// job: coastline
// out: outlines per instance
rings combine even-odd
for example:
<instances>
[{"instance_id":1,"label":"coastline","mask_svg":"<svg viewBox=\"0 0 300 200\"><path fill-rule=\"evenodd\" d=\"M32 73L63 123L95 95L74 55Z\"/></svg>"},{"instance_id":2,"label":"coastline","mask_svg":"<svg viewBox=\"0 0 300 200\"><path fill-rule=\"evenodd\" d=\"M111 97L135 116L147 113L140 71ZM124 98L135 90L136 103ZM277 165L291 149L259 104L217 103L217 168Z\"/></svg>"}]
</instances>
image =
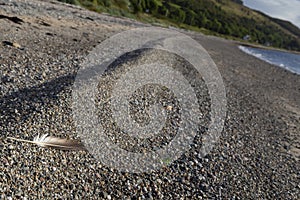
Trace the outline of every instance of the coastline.
<instances>
[{"instance_id":1,"label":"coastline","mask_svg":"<svg viewBox=\"0 0 300 200\"><path fill-rule=\"evenodd\" d=\"M258 58L266 62L276 66L279 67L283 68L289 71L298 75L300 75L300 64L298 67L298 65L300 61L300 55L296 54L293 54L289 52L286 52L268 49L254 48L253 47L238 45L239 49L248 54ZM291 57L289 59L285 59L286 55L287 56ZM299 58L299 62L295 61Z\"/></svg>"},{"instance_id":2,"label":"coastline","mask_svg":"<svg viewBox=\"0 0 300 200\"><path fill-rule=\"evenodd\" d=\"M273 50L278 51L290 53L297 54L299 55L300 53L299 51L288 50L286 49L279 48L268 46L257 44L255 44L247 42L238 41L234 41L235 43L239 45L248 47L257 48L269 50Z\"/></svg>"},{"instance_id":3,"label":"coastline","mask_svg":"<svg viewBox=\"0 0 300 200\"><path fill-rule=\"evenodd\" d=\"M0 171L0 187L1 199L23 197L30 199L65 198L103 198L110 199L127 197L132 198L144 197L152 199L185 197L191 199L249 198L256 199L297 199L300 195L299 183L298 182L300 149L300 77L282 68L271 65L239 50L239 43L207 36L189 31L185 33L201 44L213 59L221 74L227 92L228 112L220 142L209 155L200 159L193 148L190 153L171 166L149 174L138 174L122 173L102 165L87 152L68 152L44 149L26 144L8 141L6 137L32 138L39 133L47 133L60 137L77 138L72 116L71 97L72 85L80 63L92 48L107 38L122 31L137 27L148 26L136 21L102 15L53 1L31 1L13 0L9 2L0 0L2 8L0 14L20 18L24 22L16 23L6 19L0 19L1 41L10 41L12 45L0 45L1 86L0 109L0 150L1 154Z\"/></svg>"}]
</instances>

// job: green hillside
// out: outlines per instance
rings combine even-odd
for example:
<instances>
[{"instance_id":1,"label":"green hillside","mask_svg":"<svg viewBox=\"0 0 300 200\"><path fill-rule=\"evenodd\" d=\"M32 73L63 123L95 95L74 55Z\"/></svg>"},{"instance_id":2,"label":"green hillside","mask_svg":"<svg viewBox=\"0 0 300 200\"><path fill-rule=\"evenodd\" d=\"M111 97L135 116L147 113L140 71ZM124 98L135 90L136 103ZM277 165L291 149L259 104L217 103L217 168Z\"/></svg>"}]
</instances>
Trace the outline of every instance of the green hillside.
<instances>
[{"instance_id":1,"label":"green hillside","mask_svg":"<svg viewBox=\"0 0 300 200\"><path fill-rule=\"evenodd\" d=\"M300 29L289 22L272 18L262 13L243 6L242 0L58 0L65 2L80 5L96 12L107 12L112 14L135 18L144 21L156 23L161 23L189 29L197 30L212 34L238 39L247 39L249 42L291 50L300 51Z\"/></svg>"}]
</instances>

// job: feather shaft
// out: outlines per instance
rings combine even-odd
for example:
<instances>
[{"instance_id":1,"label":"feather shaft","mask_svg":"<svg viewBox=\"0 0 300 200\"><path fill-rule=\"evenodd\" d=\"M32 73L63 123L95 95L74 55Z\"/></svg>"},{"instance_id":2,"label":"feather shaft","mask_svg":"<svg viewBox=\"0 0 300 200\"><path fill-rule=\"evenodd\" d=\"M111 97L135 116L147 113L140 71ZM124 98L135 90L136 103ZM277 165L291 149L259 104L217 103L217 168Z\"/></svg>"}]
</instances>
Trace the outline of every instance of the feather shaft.
<instances>
[{"instance_id":1,"label":"feather shaft","mask_svg":"<svg viewBox=\"0 0 300 200\"><path fill-rule=\"evenodd\" d=\"M76 140L66 139L59 138L45 135L42 135L40 138L38 134L37 138L36 136L33 141L29 140L26 140L12 137L8 137L8 139L14 140L16 141L29 143L39 145L37 146L43 147L54 148L64 150L82 150L86 151L86 149L83 144Z\"/></svg>"}]
</instances>

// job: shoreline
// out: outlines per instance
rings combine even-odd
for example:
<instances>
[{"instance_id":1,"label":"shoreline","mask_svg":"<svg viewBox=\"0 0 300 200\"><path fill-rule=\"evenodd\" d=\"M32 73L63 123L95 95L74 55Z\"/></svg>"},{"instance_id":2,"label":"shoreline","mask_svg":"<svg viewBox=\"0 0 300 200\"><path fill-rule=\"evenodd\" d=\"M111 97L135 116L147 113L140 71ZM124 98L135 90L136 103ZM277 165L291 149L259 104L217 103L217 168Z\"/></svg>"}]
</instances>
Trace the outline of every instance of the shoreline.
<instances>
[{"instance_id":1,"label":"shoreline","mask_svg":"<svg viewBox=\"0 0 300 200\"><path fill-rule=\"evenodd\" d=\"M264 50L271 51L275 51L281 53L286 53L291 54L290 52L280 51L268 49L262 49L258 47L253 47L241 45L238 45L239 49L244 52L261 60L268 63L278 67L282 68L291 72L295 74L300 75L300 65L298 71L293 69L291 66L286 66L286 63L280 63L282 64L275 63L260 56L263 54L259 53L259 56L257 55L258 53L251 52L247 49L241 48L243 47L247 48L248 47L254 49ZM293 54L295 57L295 55L298 56L298 54Z\"/></svg>"},{"instance_id":2,"label":"shoreline","mask_svg":"<svg viewBox=\"0 0 300 200\"><path fill-rule=\"evenodd\" d=\"M234 41L235 43L239 45L248 47L257 48L269 50L271 50L283 52L295 54L300 55L300 52L298 51L289 50L280 48L278 48L270 46L265 46L260 44L256 44L245 42L238 41Z\"/></svg>"}]
</instances>

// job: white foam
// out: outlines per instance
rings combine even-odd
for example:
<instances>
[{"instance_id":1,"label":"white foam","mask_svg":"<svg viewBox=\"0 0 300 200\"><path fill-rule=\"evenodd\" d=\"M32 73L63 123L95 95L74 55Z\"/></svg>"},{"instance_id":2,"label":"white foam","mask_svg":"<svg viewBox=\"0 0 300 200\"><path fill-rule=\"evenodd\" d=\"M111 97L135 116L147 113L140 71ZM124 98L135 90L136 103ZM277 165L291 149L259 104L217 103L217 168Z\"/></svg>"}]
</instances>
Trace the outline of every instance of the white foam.
<instances>
[{"instance_id":1,"label":"white foam","mask_svg":"<svg viewBox=\"0 0 300 200\"><path fill-rule=\"evenodd\" d=\"M248 54L258 58L273 65L275 65L283 68L287 70L300 75L300 69L299 71L292 68L287 65L289 64L280 63L275 61L270 58L267 58L269 57L263 55L263 54L255 52L255 51L250 48L248 48L244 46L238 46L239 49Z\"/></svg>"},{"instance_id":2,"label":"white foam","mask_svg":"<svg viewBox=\"0 0 300 200\"><path fill-rule=\"evenodd\" d=\"M263 59L263 58L262 54L258 53L255 53L255 52L251 50L246 47L242 46L239 46L239 49L243 51L248 54L255 56L255 57Z\"/></svg>"}]
</instances>

